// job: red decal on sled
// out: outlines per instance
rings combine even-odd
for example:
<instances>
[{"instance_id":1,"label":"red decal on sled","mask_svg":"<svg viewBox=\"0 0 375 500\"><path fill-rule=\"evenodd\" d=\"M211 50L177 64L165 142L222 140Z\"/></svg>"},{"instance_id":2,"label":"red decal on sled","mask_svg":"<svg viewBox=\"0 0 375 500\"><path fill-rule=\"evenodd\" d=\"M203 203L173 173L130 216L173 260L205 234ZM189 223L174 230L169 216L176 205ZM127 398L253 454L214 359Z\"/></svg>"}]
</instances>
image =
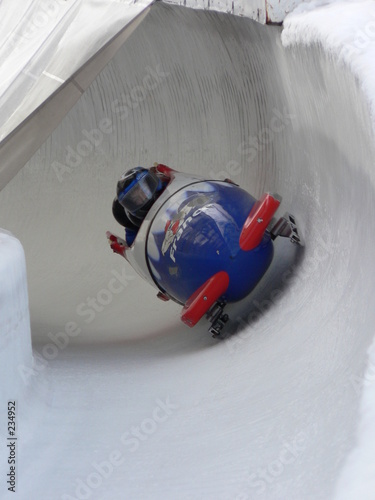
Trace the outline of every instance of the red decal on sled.
<instances>
[{"instance_id":1,"label":"red decal on sled","mask_svg":"<svg viewBox=\"0 0 375 500\"><path fill-rule=\"evenodd\" d=\"M225 270L217 273L207 280L187 301L182 311L181 317L182 321L190 327L193 327L203 316L220 297L224 294L228 287L229 283L229 276Z\"/></svg>"},{"instance_id":2,"label":"red decal on sled","mask_svg":"<svg viewBox=\"0 0 375 500\"><path fill-rule=\"evenodd\" d=\"M126 251L128 247L125 241L121 238L113 234L109 231L107 231L106 234L108 241L113 252L118 254L126 258Z\"/></svg>"},{"instance_id":3,"label":"red decal on sled","mask_svg":"<svg viewBox=\"0 0 375 500\"><path fill-rule=\"evenodd\" d=\"M174 174L175 170L163 164L153 164L156 166L154 167L157 172L160 173L169 179L173 179L175 177Z\"/></svg>"},{"instance_id":4,"label":"red decal on sled","mask_svg":"<svg viewBox=\"0 0 375 500\"><path fill-rule=\"evenodd\" d=\"M166 234L169 229L173 234L174 235L176 234L179 227L180 220L179 222L179 220L172 223L171 219L170 221L169 219L166 224L164 232L165 232Z\"/></svg>"},{"instance_id":5,"label":"red decal on sled","mask_svg":"<svg viewBox=\"0 0 375 500\"><path fill-rule=\"evenodd\" d=\"M249 215L246 220L241 233L239 242L241 250L248 251L252 250L258 246L262 240L264 234L273 216L280 204L281 200L277 198L277 195L272 195L266 192L254 205Z\"/></svg>"}]
</instances>

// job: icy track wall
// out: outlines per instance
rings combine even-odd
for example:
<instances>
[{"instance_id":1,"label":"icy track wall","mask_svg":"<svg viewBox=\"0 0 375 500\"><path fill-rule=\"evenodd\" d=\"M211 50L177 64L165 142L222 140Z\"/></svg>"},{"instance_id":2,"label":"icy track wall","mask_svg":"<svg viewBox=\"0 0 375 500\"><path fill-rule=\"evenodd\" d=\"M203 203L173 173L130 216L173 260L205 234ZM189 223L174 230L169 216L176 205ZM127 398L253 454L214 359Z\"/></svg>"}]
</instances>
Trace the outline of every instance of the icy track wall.
<instances>
[{"instance_id":1,"label":"icy track wall","mask_svg":"<svg viewBox=\"0 0 375 500\"><path fill-rule=\"evenodd\" d=\"M373 234L369 225L374 209L374 142L368 104L354 75L319 46L283 48L280 40L281 28L261 26L246 19L155 4L146 19L75 105L41 148L0 194L0 224L22 239L28 263L33 340L39 353L55 339L69 339L50 363L73 393L88 373L92 378L109 376L104 361L91 368L87 355L89 343L101 343L103 349L118 342L111 367L116 376L117 395L113 400L122 422L106 432L105 443L117 443L121 428L147 413L148 396L164 389L178 408L160 431L167 441L149 439L126 465L126 476L137 481L111 481L111 498L191 498L200 493L209 499L246 498L332 498L336 481L348 451L354 446L360 387L366 363L366 352L375 332ZM116 180L125 169L138 164L150 165L157 160L175 168L216 178L229 177L256 195L273 190L283 195L283 208L298 216L306 242L305 252L293 252L281 242L277 242L275 264L253 296L230 312L232 337L214 345L202 326L190 331L179 324L177 306L157 303L154 291L145 286L119 258L110 254L104 236L107 229L119 232L110 211ZM86 426L79 445L92 457L102 445L93 442L84 418L93 426L109 393L92 389L85 394L85 406L77 413L78 398L71 403L73 417ZM39 484L26 467L20 487L42 499L74 490L75 474L86 477L91 469L69 470L68 464L53 485ZM78 351L77 369L69 362L69 375L65 381L63 360ZM295 452L289 466L277 460L292 446ZM70 410L67 397L62 406L52 402L50 413ZM275 462L282 466L280 474L263 476ZM79 432L64 426L64 440ZM80 455L79 467L91 462ZM125 391L130 404L117 396ZM159 446L169 443L163 456Z\"/></svg>"},{"instance_id":2,"label":"icy track wall","mask_svg":"<svg viewBox=\"0 0 375 500\"><path fill-rule=\"evenodd\" d=\"M24 384L19 372L20 366L30 366L32 356L29 309L27 286L25 258L21 243L13 236L4 230L0 230L0 302L1 306L0 313L0 329L1 335L0 339L1 367L0 372L2 382L0 392L2 402L12 397L16 398L24 395Z\"/></svg>"},{"instance_id":3,"label":"icy track wall","mask_svg":"<svg viewBox=\"0 0 375 500\"><path fill-rule=\"evenodd\" d=\"M23 366L28 371L32 365L32 355L29 308L27 286L26 269L24 252L21 243L9 233L0 229L0 381L0 398L1 404L0 417L4 423L8 421L8 410L12 413L16 408L18 400L22 399L25 407L27 402L26 393L28 388L26 382L29 377L23 378L21 374ZM6 463L9 454L3 453L0 458L0 468L1 472L9 471L9 467ZM9 419L10 428L6 430L8 436L14 435L15 428L13 420ZM8 450L5 445L10 443L2 439L5 432L1 432L1 442L3 450ZM8 477L4 474L2 478L2 491L7 479L13 480L15 477ZM3 425L4 431L7 426Z\"/></svg>"}]
</instances>

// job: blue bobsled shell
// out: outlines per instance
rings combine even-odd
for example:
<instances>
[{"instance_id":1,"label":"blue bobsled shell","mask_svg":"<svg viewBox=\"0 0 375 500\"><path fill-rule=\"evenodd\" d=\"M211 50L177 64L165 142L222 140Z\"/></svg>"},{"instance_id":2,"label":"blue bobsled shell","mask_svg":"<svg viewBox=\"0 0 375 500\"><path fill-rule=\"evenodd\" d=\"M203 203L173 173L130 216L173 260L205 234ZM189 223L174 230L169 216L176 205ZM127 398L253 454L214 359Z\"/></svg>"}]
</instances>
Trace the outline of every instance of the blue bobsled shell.
<instances>
[{"instance_id":1,"label":"blue bobsled shell","mask_svg":"<svg viewBox=\"0 0 375 500\"><path fill-rule=\"evenodd\" d=\"M251 251L242 251L239 242L242 228L256 200L247 192L235 185L219 181L201 181L190 185L171 196L160 208L150 227L147 241L146 254L150 272L157 285L171 297L182 304L204 283L215 274L221 271L227 272L229 276L229 285L224 298L229 302L235 302L247 296L259 281L271 263L273 256L273 245L269 232L265 233L259 245Z\"/></svg>"}]
</instances>

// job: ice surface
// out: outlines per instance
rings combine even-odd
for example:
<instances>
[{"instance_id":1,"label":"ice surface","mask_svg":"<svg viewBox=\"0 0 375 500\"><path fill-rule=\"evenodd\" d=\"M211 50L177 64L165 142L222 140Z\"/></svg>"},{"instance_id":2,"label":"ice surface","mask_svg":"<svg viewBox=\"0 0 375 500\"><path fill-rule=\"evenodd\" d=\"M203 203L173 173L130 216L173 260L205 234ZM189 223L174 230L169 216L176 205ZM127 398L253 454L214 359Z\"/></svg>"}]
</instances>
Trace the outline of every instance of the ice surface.
<instances>
[{"instance_id":1,"label":"ice surface","mask_svg":"<svg viewBox=\"0 0 375 500\"><path fill-rule=\"evenodd\" d=\"M8 441L3 438L7 435L7 401L24 401L23 410L28 403L27 393L30 389L29 379L22 377L22 367L32 367L32 357L30 323L25 258L21 244L12 234L0 228L0 377L1 381L0 388L0 418L2 422L1 441L1 447L3 452L0 456L0 469L2 473L2 495L7 491L6 484L7 477L5 473L9 472L7 446Z\"/></svg>"},{"instance_id":2,"label":"ice surface","mask_svg":"<svg viewBox=\"0 0 375 500\"><path fill-rule=\"evenodd\" d=\"M366 376L367 351L373 340L375 277L371 220L375 207L373 158L375 153L369 93L351 60L343 58L338 35L327 49L327 31L341 30L333 6L312 4L287 20L281 45L279 28L260 26L244 19L156 4L146 19L31 160L0 193L0 224L10 229L23 243L28 264L31 316L35 358L27 404L20 400L17 499L192 499L331 499L336 491L338 498L372 498L373 360ZM190 330L179 323L177 305L157 301L152 290L143 285L118 257L111 254L105 240L105 230L119 231L110 213L116 179L129 165L151 165L155 160L192 173L231 178L256 195L271 190L283 195L282 209L297 215L306 244L304 252L286 242L276 243L275 260L264 281L250 298L230 310L229 337L221 343L209 338L204 324ZM310 18L325 8L332 21L317 29ZM340 17L345 21L347 7L355 20L353 3L341 3ZM359 410L362 416L357 434Z\"/></svg>"},{"instance_id":3,"label":"ice surface","mask_svg":"<svg viewBox=\"0 0 375 500\"><path fill-rule=\"evenodd\" d=\"M323 46L325 51L332 54L351 68L353 74L357 76L371 108L372 117L375 123L375 67L373 63L375 59L375 3L370 0L351 1L343 0L320 0L301 4L285 19L282 39L284 46L290 46L294 44L301 44L309 46L317 43Z\"/></svg>"},{"instance_id":4,"label":"ice surface","mask_svg":"<svg viewBox=\"0 0 375 500\"><path fill-rule=\"evenodd\" d=\"M1 364L1 377L3 382L0 388L2 402L11 394L15 397L22 392L24 385L17 368L21 363L30 364L31 358L31 340L29 310L25 258L21 244L12 234L0 228L0 302L1 306L0 315L0 327L1 335L0 342ZM4 380L8 380L8 387Z\"/></svg>"},{"instance_id":5,"label":"ice surface","mask_svg":"<svg viewBox=\"0 0 375 500\"><path fill-rule=\"evenodd\" d=\"M285 19L282 40L285 46L321 44L325 51L332 54L334 58L344 62L358 79L369 104L375 131L375 6L374 2L366 0L357 2L339 1L315 1L303 4L296 8L294 12ZM375 343L375 338L368 354L368 365L365 373L361 376L355 375L351 377L351 382L354 388L359 392L363 391L360 409L359 423L356 448L350 455L342 472L337 488L336 499L375 499Z\"/></svg>"}]
</instances>

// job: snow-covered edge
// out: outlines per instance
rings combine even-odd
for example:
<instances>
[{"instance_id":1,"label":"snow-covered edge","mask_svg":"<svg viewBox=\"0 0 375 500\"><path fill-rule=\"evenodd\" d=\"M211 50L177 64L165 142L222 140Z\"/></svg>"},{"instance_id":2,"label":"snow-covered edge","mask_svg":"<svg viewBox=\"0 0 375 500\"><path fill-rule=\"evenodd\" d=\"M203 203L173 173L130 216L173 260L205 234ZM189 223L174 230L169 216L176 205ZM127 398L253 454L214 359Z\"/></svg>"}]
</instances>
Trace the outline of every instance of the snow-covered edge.
<instances>
[{"instance_id":1,"label":"snow-covered edge","mask_svg":"<svg viewBox=\"0 0 375 500\"><path fill-rule=\"evenodd\" d=\"M286 47L298 44L308 46L317 43L322 45L325 51L337 58L341 62L348 66L359 81L370 106L372 120L375 126L375 2L371 0L314 0L300 5L290 14L286 17L283 24L282 43Z\"/></svg>"},{"instance_id":2,"label":"snow-covered edge","mask_svg":"<svg viewBox=\"0 0 375 500\"><path fill-rule=\"evenodd\" d=\"M314 0L300 5L284 21L284 28L282 34L282 42L285 47L296 45L305 45L320 44L325 51L349 67L358 80L368 102L374 130L375 133L375 3L371 0L354 1L342 0ZM361 393L356 446L347 458L336 485L335 500L370 500L375 498L375 338L368 352L368 364L364 377L355 381Z\"/></svg>"},{"instance_id":3,"label":"snow-covered edge","mask_svg":"<svg viewBox=\"0 0 375 500\"><path fill-rule=\"evenodd\" d=\"M368 351L368 365L364 376L361 380L358 376L352 381L355 386L362 390L360 409L359 423L357 431L357 442L356 446L347 459L340 476L336 488L335 500L373 500L375 497L375 339Z\"/></svg>"},{"instance_id":4,"label":"snow-covered edge","mask_svg":"<svg viewBox=\"0 0 375 500\"><path fill-rule=\"evenodd\" d=\"M21 368L26 365L30 366L32 362L32 355L30 321L26 271L25 257L23 248L19 240L6 230L0 229L0 380L1 410L5 410L4 399L17 399L26 389L25 379L22 377Z\"/></svg>"}]
</instances>

